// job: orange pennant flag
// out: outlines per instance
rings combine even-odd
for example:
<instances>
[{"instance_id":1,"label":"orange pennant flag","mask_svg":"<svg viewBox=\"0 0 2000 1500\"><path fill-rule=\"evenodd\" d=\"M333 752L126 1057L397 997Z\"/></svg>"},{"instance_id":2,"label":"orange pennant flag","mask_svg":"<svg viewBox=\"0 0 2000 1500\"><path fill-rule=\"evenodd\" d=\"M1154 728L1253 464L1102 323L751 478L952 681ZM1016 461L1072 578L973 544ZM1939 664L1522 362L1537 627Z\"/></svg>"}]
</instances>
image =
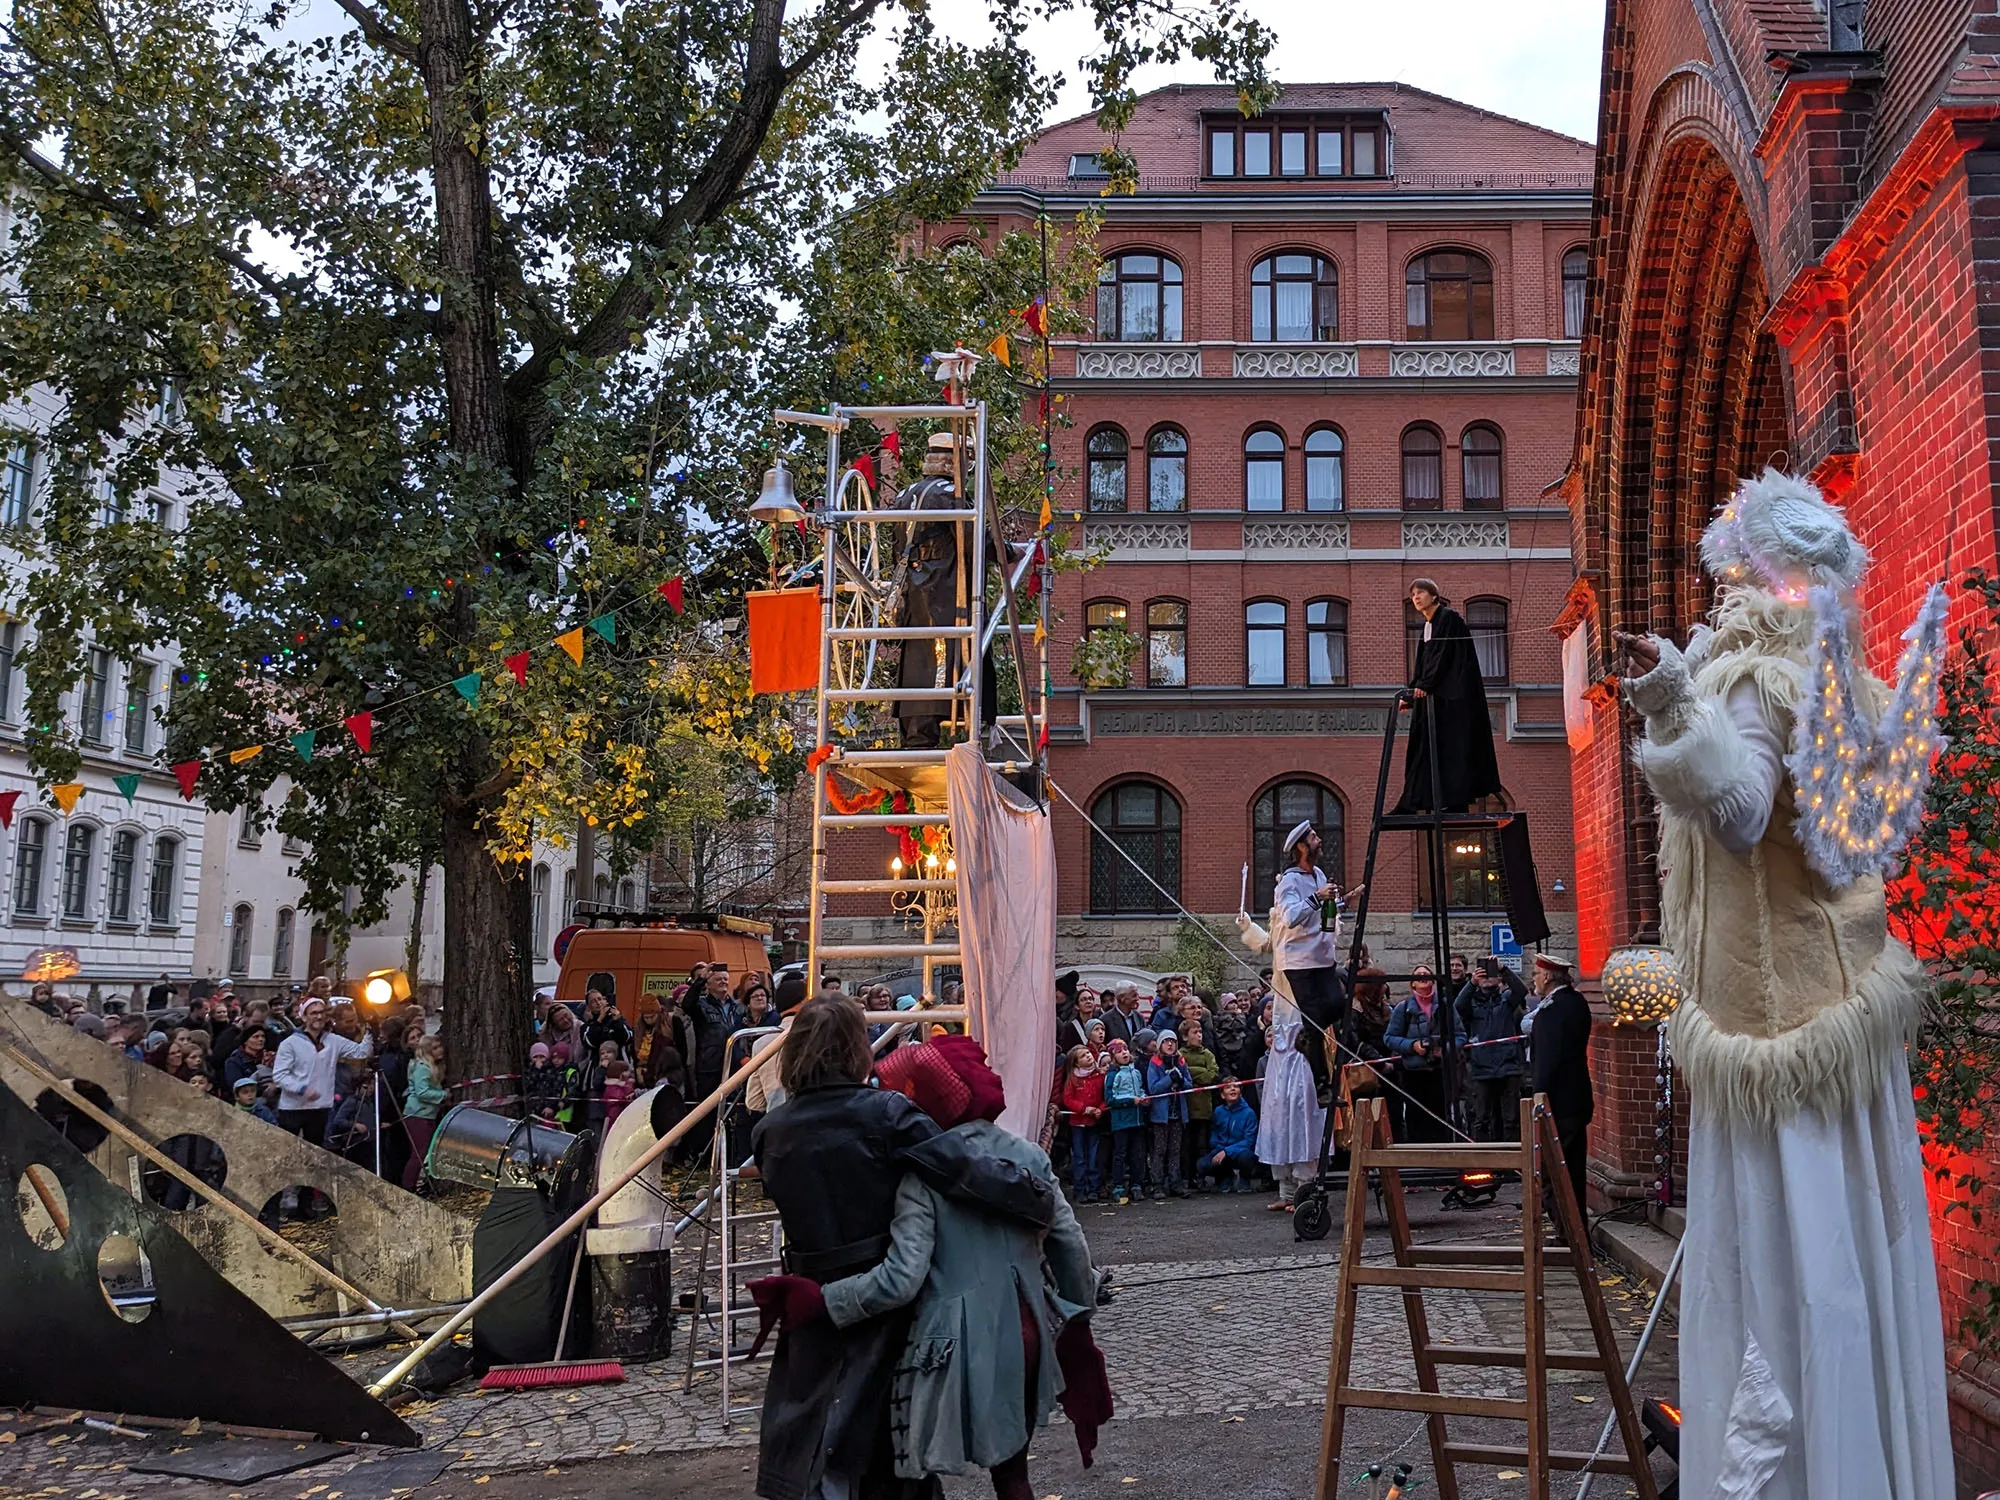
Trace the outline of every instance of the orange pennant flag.
<instances>
[{"instance_id":1,"label":"orange pennant flag","mask_svg":"<svg viewBox=\"0 0 2000 1500\"><path fill-rule=\"evenodd\" d=\"M570 656L572 661L580 665L583 653L583 628L577 627L556 637L554 643Z\"/></svg>"},{"instance_id":2,"label":"orange pennant flag","mask_svg":"<svg viewBox=\"0 0 2000 1500\"><path fill-rule=\"evenodd\" d=\"M752 591L746 596L751 664L751 689L753 693L776 693L814 689L819 685L821 606L819 589L805 588L779 591Z\"/></svg>"},{"instance_id":3,"label":"orange pennant flag","mask_svg":"<svg viewBox=\"0 0 2000 1500\"><path fill-rule=\"evenodd\" d=\"M1011 352L1007 336L1004 332L997 335L986 347L988 352L992 354L1003 367L1011 368Z\"/></svg>"},{"instance_id":4,"label":"orange pennant flag","mask_svg":"<svg viewBox=\"0 0 2000 1500\"><path fill-rule=\"evenodd\" d=\"M66 816L72 813L84 789L84 784L80 782L50 785L49 792L61 810Z\"/></svg>"},{"instance_id":5,"label":"orange pennant flag","mask_svg":"<svg viewBox=\"0 0 2000 1500\"><path fill-rule=\"evenodd\" d=\"M264 746L260 744L230 751L228 757L231 764L241 764L254 758L261 753Z\"/></svg>"}]
</instances>

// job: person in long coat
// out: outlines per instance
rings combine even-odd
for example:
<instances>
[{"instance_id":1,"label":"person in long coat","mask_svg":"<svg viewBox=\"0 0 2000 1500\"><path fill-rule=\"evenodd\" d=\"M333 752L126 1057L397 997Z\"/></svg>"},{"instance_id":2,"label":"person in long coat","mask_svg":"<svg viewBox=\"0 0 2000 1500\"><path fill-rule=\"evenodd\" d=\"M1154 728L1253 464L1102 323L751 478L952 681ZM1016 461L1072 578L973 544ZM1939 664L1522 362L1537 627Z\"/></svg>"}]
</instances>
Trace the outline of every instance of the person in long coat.
<instances>
[{"instance_id":1,"label":"person in long coat","mask_svg":"<svg viewBox=\"0 0 2000 1500\"><path fill-rule=\"evenodd\" d=\"M1061 1388L1056 1346L1069 1320L1088 1314L1095 1304L1096 1279L1087 1245L1042 1149L994 1123L1005 1103L1001 1082L986 1065L978 1042L950 1035L891 1054L876 1070L884 1088L904 1092L951 1133L980 1151L1015 1162L1051 1188L1056 1216L1046 1235L955 1203L913 1173L899 1186L889 1252L873 1271L829 1283L822 1290L828 1315L835 1327L849 1328L914 1304L906 1355L897 1368L892 1404L896 1473L906 1479L987 1468L1000 1500L1033 1500L1025 1462L1034 1431L1047 1424Z\"/></svg>"},{"instance_id":2,"label":"person in long coat","mask_svg":"<svg viewBox=\"0 0 2000 1500\"><path fill-rule=\"evenodd\" d=\"M1437 780L1443 811L1464 812L1478 799L1502 793L1485 690L1471 633L1463 618L1446 603L1434 581L1422 577L1411 584L1410 601L1425 619L1410 685L1415 700L1405 702L1412 716L1406 748L1403 789L1393 812L1403 814L1432 811L1431 741L1436 738Z\"/></svg>"}]
</instances>

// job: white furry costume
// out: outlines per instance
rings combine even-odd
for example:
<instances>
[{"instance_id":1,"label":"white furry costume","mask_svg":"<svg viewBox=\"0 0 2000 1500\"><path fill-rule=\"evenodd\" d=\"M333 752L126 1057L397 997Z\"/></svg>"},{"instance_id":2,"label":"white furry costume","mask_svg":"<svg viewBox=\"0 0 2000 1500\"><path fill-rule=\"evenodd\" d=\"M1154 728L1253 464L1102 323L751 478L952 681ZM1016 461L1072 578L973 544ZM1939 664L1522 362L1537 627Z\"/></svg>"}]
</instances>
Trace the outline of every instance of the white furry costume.
<instances>
[{"instance_id":1,"label":"white furry costume","mask_svg":"<svg viewBox=\"0 0 2000 1500\"><path fill-rule=\"evenodd\" d=\"M1636 756L1660 802L1663 937L1680 964L1684 996L1669 1033L1693 1102L1681 1334L1682 1492L1695 1500L1946 1500L1953 1492L1940 1310L1905 1047L1928 984L1921 966L1887 931L1880 866L1900 839L1839 866L1825 858L1828 770L1836 783L1851 760L1821 761L1796 733L1826 672L1830 599L1848 598L1866 560L1839 513L1806 484L1769 472L1742 487L1704 538L1704 562L1723 584L1711 631L1698 631L1685 654L1659 640L1660 665L1625 686L1647 729ZM1879 718L1889 696L1882 683L1849 667L1856 718Z\"/></svg>"}]
</instances>

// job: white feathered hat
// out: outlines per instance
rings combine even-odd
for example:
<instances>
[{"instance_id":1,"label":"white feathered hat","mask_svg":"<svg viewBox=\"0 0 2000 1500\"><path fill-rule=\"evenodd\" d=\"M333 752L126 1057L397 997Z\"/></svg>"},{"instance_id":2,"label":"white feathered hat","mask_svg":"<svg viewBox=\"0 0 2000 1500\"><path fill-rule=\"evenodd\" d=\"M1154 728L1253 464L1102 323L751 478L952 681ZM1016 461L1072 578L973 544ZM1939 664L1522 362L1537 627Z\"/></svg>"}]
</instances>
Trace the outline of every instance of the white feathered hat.
<instances>
[{"instance_id":1,"label":"white feathered hat","mask_svg":"<svg viewBox=\"0 0 2000 1500\"><path fill-rule=\"evenodd\" d=\"M1759 478L1743 480L1702 535L1701 552L1704 567L1720 582L1753 582L1802 597L1815 584L1835 584L1851 590L1857 585L1868 563L1867 553L1850 530L1841 509L1825 500L1816 485L1768 466Z\"/></svg>"}]
</instances>

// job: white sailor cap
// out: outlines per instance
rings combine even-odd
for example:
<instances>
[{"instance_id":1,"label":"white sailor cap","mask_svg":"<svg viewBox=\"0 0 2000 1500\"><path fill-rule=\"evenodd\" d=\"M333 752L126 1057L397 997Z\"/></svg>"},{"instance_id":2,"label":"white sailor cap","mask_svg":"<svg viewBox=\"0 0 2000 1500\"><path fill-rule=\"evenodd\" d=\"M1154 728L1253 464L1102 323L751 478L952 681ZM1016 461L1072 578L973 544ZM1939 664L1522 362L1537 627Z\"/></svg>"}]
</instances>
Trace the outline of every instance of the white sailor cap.
<instances>
[{"instance_id":1,"label":"white sailor cap","mask_svg":"<svg viewBox=\"0 0 2000 1500\"><path fill-rule=\"evenodd\" d=\"M1290 830L1285 839L1282 850L1286 854L1290 854L1295 847L1312 829L1312 823L1309 819L1300 822Z\"/></svg>"}]
</instances>

